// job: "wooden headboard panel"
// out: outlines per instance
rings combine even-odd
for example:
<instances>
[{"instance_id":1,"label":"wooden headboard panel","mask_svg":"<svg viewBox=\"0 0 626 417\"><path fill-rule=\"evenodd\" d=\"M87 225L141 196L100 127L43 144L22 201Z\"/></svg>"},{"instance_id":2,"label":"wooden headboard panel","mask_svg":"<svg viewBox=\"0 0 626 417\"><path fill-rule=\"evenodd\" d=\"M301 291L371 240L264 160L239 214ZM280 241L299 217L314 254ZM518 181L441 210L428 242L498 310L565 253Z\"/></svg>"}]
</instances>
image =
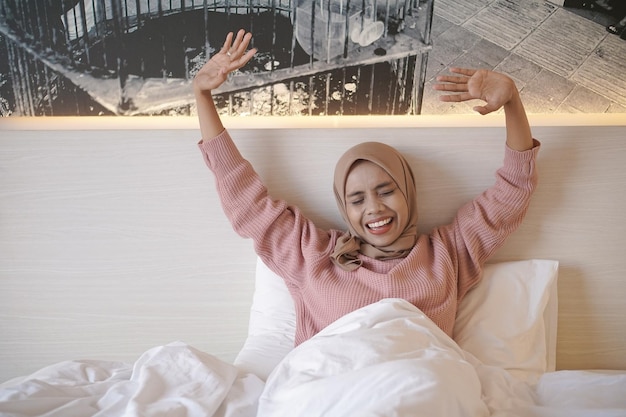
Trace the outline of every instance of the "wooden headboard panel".
<instances>
[{"instance_id":1,"label":"wooden headboard panel","mask_svg":"<svg viewBox=\"0 0 626 417\"><path fill-rule=\"evenodd\" d=\"M194 119L147 119L141 123L103 119L66 125L66 121L1 121L0 130L0 382L61 360L87 358L132 361L147 348L180 339L226 360L233 360L245 337L252 293L255 256L250 242L236 236L225 219L213 187L213 179L196 147L199 135ZM540 184L525 222L492 260L547 258L560 260L558 369L597 368L626 369L626 256L624 252L626 229L626 122L622 117L532 117L533 133L543 143L539 161ZM343 120L328 119L325 129L315 127L316 121L291 121L291 126L275 129L266 122L250 120L251 129L240 128L241 122L226 121L243 154L254 163L276 197L287 198L324 226L341 226L330 187L334 162L347 147L364 140L381 140L397 147L406 154L416 170L421 231L451 218L456 208L491 184L502 159L504 141L501 117L417 117L397 128L395 118L352 120L348 127Z\"/></svg>"}]
</instances>

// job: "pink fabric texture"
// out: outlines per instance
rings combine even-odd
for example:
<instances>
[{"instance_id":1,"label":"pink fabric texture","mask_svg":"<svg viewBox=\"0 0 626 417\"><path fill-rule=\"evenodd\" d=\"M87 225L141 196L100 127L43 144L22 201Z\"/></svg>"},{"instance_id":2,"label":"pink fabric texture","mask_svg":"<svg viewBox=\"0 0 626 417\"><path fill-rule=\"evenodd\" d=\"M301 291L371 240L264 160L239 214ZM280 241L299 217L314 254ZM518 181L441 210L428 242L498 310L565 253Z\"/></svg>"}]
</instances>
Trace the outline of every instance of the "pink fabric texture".
<instances>
[{"instance_id":1,"label":"pink fabric texture","mask_svg":"<svg viewBox=\"0 0 626 417\"><path fill-rule=\"evenodd\" d=\"M201 141L199 146L207 165L213 173L225 213L237 234L253 240L256 252L268 267L283 278L293 298L297 317L296 346L308 339L337 319L352 311L385 298L403 298L419 308L435 322L443 331L452 336L457 307L463 297L480 279L483 265L491 255L520 224L525 215L537 181L535 162L540 145L536 141L533 149L523 152L518 152L506 147L503 166L497 171L494 185L470 202L461 207L453 221L418 237L416 244L406 258L387 260L377 260L360 255L362 266L353 271L343 270L333 263L330 257L338 239L345 231L320 229L297 208L284 201L272 199L262 181L249 162L243 158L233 142L228 132L224 132L214 138Z\"/></svg>"}]
</instances>

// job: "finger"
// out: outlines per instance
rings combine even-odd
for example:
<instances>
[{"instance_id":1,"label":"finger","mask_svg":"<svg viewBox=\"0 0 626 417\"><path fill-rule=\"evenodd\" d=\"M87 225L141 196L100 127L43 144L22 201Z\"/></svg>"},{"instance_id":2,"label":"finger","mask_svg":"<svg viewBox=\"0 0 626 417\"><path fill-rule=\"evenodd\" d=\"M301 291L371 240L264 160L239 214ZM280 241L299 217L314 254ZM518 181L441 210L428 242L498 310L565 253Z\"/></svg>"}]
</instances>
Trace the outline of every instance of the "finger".
<instances>
[{"instance_id":1,"label":"finger","mask_svg":"<svg viewBox=\"0 0 626 417\"><path fill-rule=\"evenodd\" d=\"M231 54L236 53L241 45L243 40L246 33L243 29L240 29L237 33L233 42L230 49Z\"/></svg>"},{"instance_id":2,"label":"finger","mask_svg":"<svg viewBox=\"0 0 626 417\"><path fill-rule=\"evenodd\" d=\"M233 36L233 32L229 32L226 37L225 41L220 51L220 53L228 53L229 50L231 46Z\"/></svg>"},{"instance_id":3,"label":"finger","mask_svg":"<svg viewBox=\"0 0 626 417\"><path fill-rule=\"evenodd\" d=\"M448 71L458 74L462 74L466 76L470 77L475 74L478 70L473 69L457 67L451 67Z\"/></svg>"},{"instance_id":4,"label":"finger","mask_svg":"<svg viewBox=\"0 0 626 417\"><path fill-rule=\"evenodd\" d=\"M257 49L255 48L248 50L239 60L241 65L243 66L244 65L251 60L253 56L257 53Z\"/></svg>"},{"instance_id":5,"label":"finger","mask_svg":"<svg viewBox=\"0 0 626 417\"><path fill-rule=\"evenodd\" d=\"M236 57L243 56L245 52L249 45L252 38L252 33L247 33L241 29L237 36L236 44L232 47L234 48Z\"/></svg>"},{"instance_id":6,"label":"finger","mask_svg":"<svg viewBox=\"0 0 626 417\"><path fill-rule=\"evenodd\" d=\"M436 80L444 83L465 84L468 82L469 78L467 77L458 76L446 75L437 76Z\"/></svg>"},{"instance_id":7,"label":"finger","mask_svg":"<svg viewBox=\"0 0 626 417\"><path fill-rule=\"evenodd\" d=\"M473 110L477 112L482 115L485 115L489 113L489 111L483 106L476 106L472 108L474 109Z\"/></svg>"},{"instance_id":8,"label":"finger","mask_svg":"<svg viewBox=\"0 0 626 417\"><path fill-rule=\"evenodd\" d=\"M476 106L472 109L475 111L476 111L482 115L485 115L494 111L498 110L498 108L490 105L488 104L487 104L483 106Z\"/></svg>"},{"instance_id":9,"label":"finger","mask_svg":"<svg viewBox=\"0 0 626 417\"><path fill-rule=\"evenodd\" d=\"M473 99L474 98L470 95L466 93L462 94L455 94L443 95L439 97L440 101L447 102L458 102L465 101Z\"/></svg>"},{"instance_id":10,"label":"finger","mask_svg":"<svg viewBox=\"0 0 626 417\"><path fill-rule=\"evenodd\" d=\"M254 48L245 53L243 56L232 61L229 67L229 71L233 71L238 69L246 65L252 58L256 53L258 49Z\"/></svg>"},{"instance_id":11,"label":"finger","mask_svg":"<svg viewBox=\"0 0 626 417\"><path fill-rule=\"evenodd\" d=\"M466 83L452 83L448 84L444 83L439 83L432 85L435 90L443 91L458 92L466 91L468 90L467 85Z\"/></svg>"}]
</instances>

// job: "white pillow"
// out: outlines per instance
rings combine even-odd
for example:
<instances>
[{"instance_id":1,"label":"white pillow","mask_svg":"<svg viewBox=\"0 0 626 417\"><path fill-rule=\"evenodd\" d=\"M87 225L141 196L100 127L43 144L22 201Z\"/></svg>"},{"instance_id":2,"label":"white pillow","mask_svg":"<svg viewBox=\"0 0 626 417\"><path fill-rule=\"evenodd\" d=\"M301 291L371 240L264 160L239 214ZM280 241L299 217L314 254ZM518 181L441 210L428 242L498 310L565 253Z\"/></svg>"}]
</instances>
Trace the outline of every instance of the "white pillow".
<instances>
[{"instance_id":1,"label":"white pillow","mask_svg":"<svg viewBox=\"0 0 626 417\"><path fill-rule=\"evenodd\" d=\"M257 258L255 281L255 287L250 315L248 335L243 347L235 359L234 364L245 372L250 372L258 376L265 381L271 372L287 353L293 349L294 345L296 325L296 316L293 300L282 278L269 269L260 258Z\"/></svg>"},{"instance_id":2,"label":"white pillow","mask_svg":"<svg viewBox=\"0 0 626 417\"><path fill-rule=\"evenodd\" d=\"M525 260L485 265L481 283L469 292L459 306L455 328L455 340L465 350L470 352L484 363L504 368L524 378L555 369L557 302L556 283L558 262L547 260ZM296 322L294 305L290 294L283 280L258 259L255 280L255 289L251 311L248 336L242 349L235 360L235 364L244 371L251 372L265 380L282 358L293 348Z\"/></svg>"},{"instance_id":3,"label":"white pillow","mask_svg":"<svg viewBox=\"0 0 626 417\"><path fill-rule=\"evenodd\" d=\"M482 363L506 369L517 377L535 383L540 375L555 368L557 307L556 286L558 270L558 262L549 260L525 260L485 265L482 281L467 294L458 309L454 330L454 338L461 348L477 357Z\"/></svg>"}]
</instances>

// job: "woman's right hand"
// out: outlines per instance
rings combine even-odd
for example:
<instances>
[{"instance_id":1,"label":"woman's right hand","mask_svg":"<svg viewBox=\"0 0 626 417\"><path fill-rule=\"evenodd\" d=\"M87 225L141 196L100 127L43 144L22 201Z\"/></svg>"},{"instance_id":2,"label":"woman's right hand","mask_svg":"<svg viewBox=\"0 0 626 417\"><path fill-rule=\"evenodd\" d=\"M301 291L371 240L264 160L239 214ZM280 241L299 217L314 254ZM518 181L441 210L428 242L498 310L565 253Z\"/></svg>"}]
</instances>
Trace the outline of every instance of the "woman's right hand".
<instances>
[{"instance_id":1,"label":"woman's right hand","mask_svg":"<svg viewBox=\"0 0 626 417\"><path fill-rule=\"evenodd\" d=\"M257 51L256 48L247 50L249 44L252 38L252 34L242 29L240 29L235 38L232 32L228 33L225 41L220 51L209 59L198 72L193 80L194 90L198 93L207 93L223 84L226 80L230 72L240 69L247 64Z\"/></svg>"}]
</instances>

